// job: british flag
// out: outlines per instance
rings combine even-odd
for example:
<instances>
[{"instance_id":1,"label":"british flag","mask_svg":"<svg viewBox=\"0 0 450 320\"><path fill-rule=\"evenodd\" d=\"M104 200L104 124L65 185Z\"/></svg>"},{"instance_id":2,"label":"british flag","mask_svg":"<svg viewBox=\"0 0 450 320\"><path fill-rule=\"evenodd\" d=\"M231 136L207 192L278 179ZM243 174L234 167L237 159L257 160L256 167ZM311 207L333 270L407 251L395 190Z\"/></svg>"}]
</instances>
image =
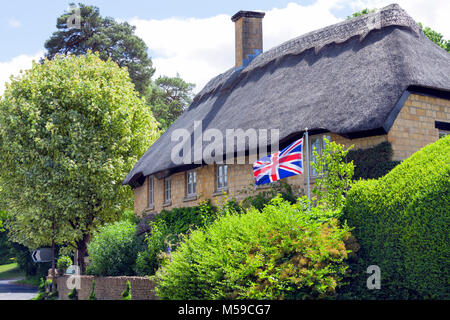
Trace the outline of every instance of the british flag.
<instances>
[{"instance_id":1,"label":"british flag","mask_svg":"<svg viewBox=\"0 0 450 320\"><path fill-rule=\"evenodd\" d=\"M264 157L253 163L253 168L256 185L259 185L273 182L290 176L303 174L303 138L296 141L284 149L274 154Z\"/></svg>"}]
</instances>

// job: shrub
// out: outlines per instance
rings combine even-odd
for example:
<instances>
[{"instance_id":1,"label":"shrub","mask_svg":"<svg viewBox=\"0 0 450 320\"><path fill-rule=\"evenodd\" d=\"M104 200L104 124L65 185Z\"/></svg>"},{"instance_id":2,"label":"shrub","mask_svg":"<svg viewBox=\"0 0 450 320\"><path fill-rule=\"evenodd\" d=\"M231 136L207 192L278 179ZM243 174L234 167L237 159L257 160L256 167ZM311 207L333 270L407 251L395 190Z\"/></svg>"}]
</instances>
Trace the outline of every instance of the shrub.
<instances>
[{"instance_id":1,"label":"shrub","mask_svg":"<svg viewBox=\"0 0 450 320\"><path fill-rule=\"evenodd\" d=\"M57 269L63 270L67 270L72 264L72 259L69 257L64 255L60 257L59 257L57 261Z\"/></svg>"},{"instance_id":2,"label":"shrub","mask_svg":"<svg viewBox=\"0 0 450 320\"><path fill-rule=\"evenodd\" d=\"M254 195L249 196L244 199L241 204L243 208L248 208L253 207L259 210L263 209L265 205L269 204L271 200L279 194L284 200L288 201L292 204L296 202L297 198L293 190L291 185L280 180L279 183L274 183L270 184L268 190L261 191ZM246 190L245 193L249 192L254 193L254 187L251 187L250 190Z\"/></svg>"},{"instance_id":3,"label":"shrub","mask_svg":"<svg viewBox=\"0 0 450 320\"><path fill-rule=\"evenodd\" d=\"M152 275L160 265L161 259L161 253L170 250L175 250L180 242L180 235L189 233L189 231L208 224L215 220L220 213L208 200L198 206L194 207L177 208L170 210L164 210L159 214L155 216L154 220L149 222L150 230L145 236L146 249L137 254L135 272L139 275ZM227 201L224 207L231 208L239 208L238 204L234 201Z\"/></svg>"},{"instance_id":4,"label":"shrub","mask_svg":"<svg viewBox=\"0 0 450 320\"><path fill-rule=\"evenodd\" d=\"M348 252L343 242L349 237L349 230L346 226L340 227L336 219L329 217L335 214L325 214L319 209L313 208L311 212L307 212L305 200L292 205L278 196L260 211L252 207L246 214L239 214L230 210L210 225L192 232L159 270L153 278L157 283L157 294L164 299L296 299L332 297L347 267L344 261Z\"/></svg>"},{"instance_id":5,"label":"shrub","mask_svg":"<svg viewBox=\"0 0 450 320\"><path fill-rule=\"evenodd\" d=\"M126 288L122 293L122 299L120 300L132 300L131 289L131 285L130 281L127 281L126 284Z\"/></svg>"},{"instance_id":6,"label":"shrub","mask_svg":"<svg viewBox=\"0 0 450 320\"><path fill-rule=\"evenodd\" d=\"M138 251L140 246L140 242L136 235L136 226L129 221L120 221L115 223L101 227L99 231L95 234L88 246L89 255L92 261L88 268L87 272L94 275L105 276L134 275L134 267Z\"/></svg>"},{"instance_id":7,"label":"shrub","mask_svg":"<svg viewBox=\"0 0 450 320\"><path fill-rule=\"evenodd\" d=\"M95 280L93 280L92 283L91 288L91 292L88 299L91 300L97 300L95 293Z\"/></svg>"},{"instance_id":8,"label":"shrub","mask_svg":"<svg viewBox=\"0 0 450 320\"><path fill-rule=\"evenodd\" d=\"M383 142L373 147L364 149L350 150L345 158L347 162L353 161L354 167L355 166L353 180L363 179L373 179L381 177L385 175L401 162L399 161L392 161L392 145L388 142Z\"/></svg>"},{"instance_id":9,"label":"shrub","mask_svg":"<svg viewBox=\"0 0 450 320\"><path fill-rule=\"evenodd\" d=\"M69 300L78 300L78 294L76 288L73 288L71 292L68 293L68 296Z\"/></svg>"},{"instance_id":10,"label":"shrub","mask_svg":"<svg viewBox=\"0 0 450 320\"><path fill-rule=\"evenodd\" d=\"M450 216L450 136L423 148L404 161L385 176L378 180L360 181L355 184L347 195L343 218L347 220L349 225L355 228L353 232L361 247L359 254L360 260L353 268L356 274L361 274L352 285L348 294L358 298L399 299L450 299L448 285L450 281L450 248L449 244ZM366 290L366 268L370 265L379 265L381 272L381 290Z\"/></svg>"}]
</instances>

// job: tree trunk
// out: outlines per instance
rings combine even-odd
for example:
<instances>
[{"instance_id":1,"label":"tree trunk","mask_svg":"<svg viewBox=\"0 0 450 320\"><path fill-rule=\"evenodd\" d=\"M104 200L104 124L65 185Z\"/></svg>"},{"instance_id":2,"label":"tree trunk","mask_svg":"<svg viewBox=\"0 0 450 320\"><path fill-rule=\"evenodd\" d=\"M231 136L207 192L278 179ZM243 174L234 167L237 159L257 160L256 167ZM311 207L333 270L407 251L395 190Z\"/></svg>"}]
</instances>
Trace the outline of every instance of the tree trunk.
<instances>
[{"instance_id":1,"label":"tree trunk","mask_svg":"<svg viewBox=\"0 0 450 320\"><path fill-rule=\"evenodd\" d=\"M86 269L85 260L84 260L86 252L87 252L87 245L89 241L89 235L84 235L83 239L77 242L78 263L78 264L80 268L81 274L84 274Z\"/></svg>"}]
</instances>

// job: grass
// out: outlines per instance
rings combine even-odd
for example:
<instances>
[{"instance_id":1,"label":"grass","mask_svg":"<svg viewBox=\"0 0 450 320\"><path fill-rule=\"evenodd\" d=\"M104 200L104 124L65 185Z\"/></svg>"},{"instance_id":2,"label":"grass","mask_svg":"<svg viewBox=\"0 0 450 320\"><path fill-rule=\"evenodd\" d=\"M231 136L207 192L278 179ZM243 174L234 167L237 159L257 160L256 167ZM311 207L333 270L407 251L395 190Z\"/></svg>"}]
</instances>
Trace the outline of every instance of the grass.
<instances>
[{"instance_id":1,"label":"grass","mask_svg":"<svg viewBox=\"0 0 450 320\"><path fill-rule=\"evenodd\" d=\"M17 284L23 285L27 286L38 287L40 283L40 277L38 276L27 276L26 278L15 282Z\"/></svg>"},{"instance_id":2,"label":"grass","mask_svg":"<svg viewBox=\"0 0 450 320\"><path fill-rule=\"evenodd\" d=\"M12 263L10 264L0 265L0 280L15 279L24 277L24 273L23 272L19 270L17 263Z\"/></svg>"},{"instance_id":3,"label":"grass","mask_svg":"<svg viewBox=\"0 0 450 320\"><path fill-rule=\"evenodd\" d=\"M0 280L18 279L22 279L15 282L17 284L28 286L37 287L39 286L40 280L39 276L28 276L26 277L23 271L19 270L17 263L12 263L10 264L0 265Z\"/></svg>"}]
</instances>

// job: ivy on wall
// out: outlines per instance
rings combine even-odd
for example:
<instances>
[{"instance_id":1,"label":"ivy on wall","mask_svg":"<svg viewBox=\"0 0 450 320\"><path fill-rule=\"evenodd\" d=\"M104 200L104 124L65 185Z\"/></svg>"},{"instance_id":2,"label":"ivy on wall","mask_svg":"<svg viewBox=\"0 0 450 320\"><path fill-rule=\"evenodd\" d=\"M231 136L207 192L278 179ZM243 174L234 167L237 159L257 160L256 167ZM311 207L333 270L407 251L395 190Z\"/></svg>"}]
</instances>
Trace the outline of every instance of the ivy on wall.
<instances>
[{"instance_id":1,"label":"ivy on wall","mask_svg":"<svg viewBox=\"0 0 450 320\"><path fill-rule=\"evenodd\" d=\"M352 161L355 167L353 179L358 180L359 178L366 179L373 179L381 177L385 175L401 162L392 160L392 145L388 142L383 142L375 146L367 149L350 150L346 158L347 161Z\"/></svg>"}]
</instances>

